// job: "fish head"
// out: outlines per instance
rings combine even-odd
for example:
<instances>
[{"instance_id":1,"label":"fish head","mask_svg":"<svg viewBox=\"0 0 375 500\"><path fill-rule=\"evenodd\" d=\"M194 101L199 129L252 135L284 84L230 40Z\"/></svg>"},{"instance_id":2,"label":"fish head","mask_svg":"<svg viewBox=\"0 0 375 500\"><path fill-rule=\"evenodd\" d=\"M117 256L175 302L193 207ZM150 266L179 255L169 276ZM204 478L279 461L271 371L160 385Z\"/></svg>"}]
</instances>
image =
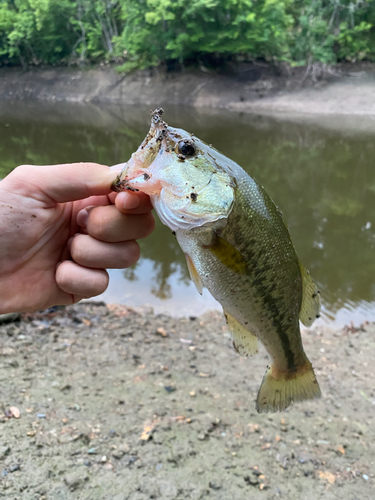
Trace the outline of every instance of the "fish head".
<instances>
[{"instance_id":1,"label":"fish head","mask_svg":"<svg viewBox=\"0 0 375 500\"><path fill-rule=\"evenodd\" d=\"M227 218L233 205L235 183L233 178L225 167L224 162L220 158L225 158L213 148L186 131L168 126L161 118L163 110L159 108L152 113L151 126L146 138L125 166L123 170L114 183L113 190L119 191L124 189L143 192L149 195L154 207L163 223L175 231L182 229L191 229L219 219Z\"/></svg>"}]
</instances>

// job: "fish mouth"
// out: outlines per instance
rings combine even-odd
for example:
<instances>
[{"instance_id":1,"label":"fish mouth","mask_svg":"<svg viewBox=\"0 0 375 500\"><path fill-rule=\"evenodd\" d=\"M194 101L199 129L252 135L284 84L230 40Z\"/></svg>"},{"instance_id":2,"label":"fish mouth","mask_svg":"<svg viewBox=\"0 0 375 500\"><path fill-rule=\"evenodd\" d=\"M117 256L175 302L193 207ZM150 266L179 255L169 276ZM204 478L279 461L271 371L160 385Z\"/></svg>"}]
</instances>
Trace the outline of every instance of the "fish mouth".
<instances>
[{"instance_id":1,"label":"fish mouth","mask_svg":"<svg viewBox=\"0 0 375 500\"><path fill-rule=\"evenodd\" d=\"M160 180L154 177L150 170L143 168L138 168L130 159L123 171L118 175L112 186L112 190L119 192L125 190L137 192L137 191L141 191L149 195L155 194L159 194L162 188Z\"/></svg>"}]
</instances>

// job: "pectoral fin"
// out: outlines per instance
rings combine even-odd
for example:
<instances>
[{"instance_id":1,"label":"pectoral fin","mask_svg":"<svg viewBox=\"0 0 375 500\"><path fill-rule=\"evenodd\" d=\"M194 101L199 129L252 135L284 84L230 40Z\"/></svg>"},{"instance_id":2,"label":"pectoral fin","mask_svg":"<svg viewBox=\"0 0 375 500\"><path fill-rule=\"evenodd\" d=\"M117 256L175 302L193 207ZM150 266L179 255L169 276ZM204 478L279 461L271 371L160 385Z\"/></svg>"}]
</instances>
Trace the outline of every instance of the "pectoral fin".
<instances>
[{"instance_id":1,"label":"pectoral fin","mask_svg":"<svg viewBox=\"0 0 375 500\"><path fill-rule=\"evenodd\" d=\"M302 278L302 285L303 291L302 302L299 317L301 321L304 325L308 327L312 325L316 318L320 318L320 309L321 305L320 296L320 292L316 284L313 280L310 274L300 262L300 266Z\"/></svg>"},{"instance_id":2,"label":"pectoral fin","mask_svg":"<svg viewBox=\"0 0 375 500\"><path fill-rule=\"evenodd\" d=\"M203 285L199 274L196 269L192 260L189 255L185 253L185 255L189 272L191 278L196 287L198 292L202 295Z\"/></svg>"},{"instance_id":3,"label":"pectoral fin","mask_svg":"<svg viewBox=\"0 0 375 500\"><path fill-rule=\"evenodd\" d=\"M247 330L236 320L229 314L224 311L224 313L228 327L232 334L233 344L236 351L241 355L246 357L248 356L252 356L258 352L257 343L257 338L254 334Z\"/></svg>"}]
</instances>

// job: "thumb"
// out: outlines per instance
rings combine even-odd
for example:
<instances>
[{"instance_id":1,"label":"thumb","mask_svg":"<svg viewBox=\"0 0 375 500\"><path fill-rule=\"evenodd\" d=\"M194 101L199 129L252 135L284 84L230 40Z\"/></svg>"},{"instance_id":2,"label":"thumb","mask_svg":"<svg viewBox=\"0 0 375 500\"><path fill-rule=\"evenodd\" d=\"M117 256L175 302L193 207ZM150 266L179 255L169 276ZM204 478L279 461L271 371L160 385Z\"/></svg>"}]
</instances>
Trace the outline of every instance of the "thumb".
<instances>
[{"instance_id":1,"label":"thumb","mask_svg":"<svg viewBox=\"0 0 375 500\"><path fill-rule=\"evenodd\" d=\"M115 181L116 173L106 166L94 163L73 163L71 164L66 164L47 166L35 166L25 165L18 167L7 176L2 182L6 181L18 193L31 198L35 197L40 201L47 203L52 201L61 203L83 199L93 195L105 195L111 193L111 184Z\"/></svg>"}]
</instances>

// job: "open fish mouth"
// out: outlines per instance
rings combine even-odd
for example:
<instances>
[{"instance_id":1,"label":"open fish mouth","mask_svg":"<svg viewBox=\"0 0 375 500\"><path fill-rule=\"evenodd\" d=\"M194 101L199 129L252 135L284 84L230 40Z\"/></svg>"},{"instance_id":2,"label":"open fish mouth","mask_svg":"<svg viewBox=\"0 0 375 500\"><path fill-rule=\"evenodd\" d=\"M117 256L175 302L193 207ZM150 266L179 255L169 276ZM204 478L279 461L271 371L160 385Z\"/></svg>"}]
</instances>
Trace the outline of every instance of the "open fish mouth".
<instances>
[{"instance_id":1,"label":"open fish mouth","mask_svg":"<svg viewBox=\"0 0 375 500\"><path fill-rule=\"evenodd\" d=\"M151 201L163 223L173 230L184 229L201 226L206 223L227 217L233 205L234 189L234 183L228 173L224 172L211 156L204 152L210 148L205 143L184 130L171 127L161 119L163 108L157 108L151 115L151 126L145 138L137 150L126 164L122 172L116 179L112 188L118 192L123 190L140 191L150 196Z\"/></svg>"},{"instance_id":2,"label":"open fish mouth","mask_svg":"<svg viewBox=\"0 0 375 500\"><path fill-rule=\"evenodd\" d=\"M162 187L159 180L150 167L159 153L163 153L167 148L164 140L168 135L168 124L161 119L163 112L163 108L159 108L151 112L151 126L147 135L137 150L125 165L123 171L117 177L111 188L118 193L123 190L138 191L142 191L149 195L160 193Z\"/></svg>"}]
</instances>

